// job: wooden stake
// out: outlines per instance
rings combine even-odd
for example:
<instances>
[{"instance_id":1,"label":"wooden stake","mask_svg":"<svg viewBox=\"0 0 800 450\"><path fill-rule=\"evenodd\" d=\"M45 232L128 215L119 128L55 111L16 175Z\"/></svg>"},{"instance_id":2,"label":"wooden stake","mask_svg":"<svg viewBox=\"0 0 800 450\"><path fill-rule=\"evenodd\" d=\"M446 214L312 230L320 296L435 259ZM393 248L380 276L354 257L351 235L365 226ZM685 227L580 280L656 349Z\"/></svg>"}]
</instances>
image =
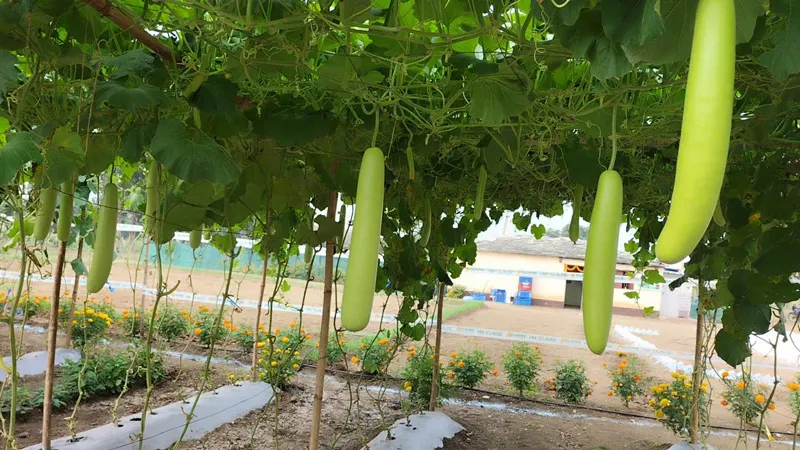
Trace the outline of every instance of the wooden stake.
<instances>
[{"instance_id":1,"label":"wooden stake","mask_svg":"<svg viewBox=\"0 0 800 450\"><path fill-rule=\"evenodd\" d=\"M311 434L309 444L309 450L319 450L319 437L325 376L327 364L327 348L331 310L331 300L332 296L334 256L335 248L334 239L332 238L326 242L325 271L323 300L322 321L320 330L317 366L316 368L314 402L312 414ZM337 192L330 192L327 210L327 218L335 222L338 200Z\"/></svg>"},{"instance_id":2,"label":"wooden stake","mask_svg":"<svg viewBox=\"0 0 800 450\"><path fill-rule=\"evenodd\" d=\"M55 356L57 344L57 334L58 322L59 302L61 294L61 284L67 244L65 241L60 241L58 249L57 264L55 268L52 301L49 319L47 361L44 391L42 431L42 450L50 450L51 425L53 404L53 397Z\"/></svg>"},{"instance_id":3,"label":"wooden stake","mask_svg":"<svg viewBox=\"0 0 800 450\"><path fill-rule=\"evenodd\" d=\"M74 319L75 306L77 301L77 296L79 285L80 275L76 273L71 294L71 299L70 308L66 322L66 330L65 345L66 349L71 347L72 329L72 322ZM78 241L78 246L76 259L81 260L84 243L84 237L80 237ZM85 220L85 213L81 215Z\"/></svg>"},{"instance_id":4,"label":"wooden stake","mask_svg":"<svg viewBox=\"0 0 800 450\"><path fill-rule=\"evenodd\" d=\"M258 346L260 334L260 325L263 300L265 291L268 268L269 252L265 250L264 255L261 277L260 291L258 299L255 324L253 332L254 339L251 372L251 378L254 382L258 380L258 362L259 356ZM272 215L270 210L267 211L267 224L270 229L271 227Z\"/></svg>"},{"instance_id":5,"label":"wooden stake","mask_svg":"<svg viewBox=\"0 0 800 450\"><path fill-rule=\"evenodd\" d=\"M149 237L145 237L144 241L145 249L144 271L142 283L143 286L141 294L140 305L140 312L142 320L139 321L139 336L143 338L146 334L146 329L145 325L146 319L144 314L146 307L145 291L148 285L149 259L149 251L151 239ZM134 312L134 319L135 317L135 310ZM135 305L135 298L134 303Z\"/></svg>"},{"instance_id":6,"label":"wooden stake","mask_svg":"<svg viewBox=\"0 0 800 450\"><path fill-rule=\"evenodd\" d=\"M697 315L695 344L694 365L692 376L692 397L693 399L691 412L690 433L690 443L693 444L699 443L700 417L700 402L701 386L704 370L703 357L702 353L704 342L704 319L705 311L703 306L704 296L704 286L702 280L698 280L698 296Z\"/></svg>"},{"instance_id":7,"label":"wooden stake","mask_svg":"<svg viewBox=\"0 0 800 450\"><path fill-rule=\"evenodd\" d=\"M441 346L442 325L444 293L445 288L444 284L440 282L437 303L436 337L434 351L434 357L433 376L431 388L431 394L429 408L430 411L435 411L438 402L440 350Z\"/></svg>"}]
</instances>

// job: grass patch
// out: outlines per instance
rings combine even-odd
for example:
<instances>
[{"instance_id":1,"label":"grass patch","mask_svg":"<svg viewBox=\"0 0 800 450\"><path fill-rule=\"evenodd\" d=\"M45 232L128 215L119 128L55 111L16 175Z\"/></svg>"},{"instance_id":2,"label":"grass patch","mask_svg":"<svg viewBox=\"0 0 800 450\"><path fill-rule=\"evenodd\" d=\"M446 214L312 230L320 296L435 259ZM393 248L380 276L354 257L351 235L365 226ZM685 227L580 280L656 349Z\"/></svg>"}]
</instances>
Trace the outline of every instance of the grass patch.
<instances>
[{"instance_id":1,"label":"grass patch","mask_svg":"<svg viewBox=\"0 0 800 450\"><path fill-rule=\"evenodd\" d=\"M443 313L443 321L446 321L455 317L477 309L482 308L486 305L481 301L470 301L455 299L447 299L444 306Z\"/></svg>"}]
</instances>

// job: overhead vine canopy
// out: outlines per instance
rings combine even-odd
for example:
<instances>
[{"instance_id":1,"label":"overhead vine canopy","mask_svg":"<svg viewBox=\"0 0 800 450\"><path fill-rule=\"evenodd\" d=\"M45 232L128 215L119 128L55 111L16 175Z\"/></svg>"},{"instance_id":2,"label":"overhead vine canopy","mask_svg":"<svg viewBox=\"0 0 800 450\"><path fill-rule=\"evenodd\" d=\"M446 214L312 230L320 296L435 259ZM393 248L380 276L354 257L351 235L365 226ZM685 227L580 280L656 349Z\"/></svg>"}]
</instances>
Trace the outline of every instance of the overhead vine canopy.
<instances>
[{"instance_id":1,"label":"overhead vine canopy","mask_svg":"<svg viewBox=\"0 0 800 450\"><path fill-rule=\"evenodd\" d=\"M559 215L579 185L586 187L584 204L591 205L598 176L611 159L611 134L619 139L616 168L623 177L628 227L637 229L636 239L626 245L642 268L653 258L651 249L667 211L673 179L697 0L502 0L215 0L142 1L4 0L0 7L0 185L31 181L44 188L68 181L76 171L90 178L114 166L113 175L128 183L130 194L141 193L140 163L153 158L173 177L172 191L165 197L165 240L175 231L210 225L254 229L264 234L263 249L278 248L291 233L295 244L318 244L340 228L319 216L315 233L301 217L309 202L324 209L329 191L341 192L348 203L355 195L358 162L366 147L377 145L387 154L386 209L383 230L385 261L377 283L407 294L403 323L413 323L415 302L430 299L433 279L447 280L476 258L475 236L506 210L516 210L515 225L528 230L532 215ZM771 304L798 299L798 291L788 277L800 269L798 163L800 77L800 10L789 0L735 0L737 23L736 97L728 172L721 200L729 225L712 228L686 270L689 277L720 281L709 306L727 307L717 352L730 363L740 362L747 352L746 335L770 329ZM474 204L480 166L487 170L486 204L491 212L478 221L462 214ZM436 226L427 249L412 239L427 200L432 204ZM143 204L132 194L125 203L128 210L144 212ZM267 226L266 210L274 211L275 224ZM589 219L590 206L580 212Z\"/></svg>"}]
</instances>

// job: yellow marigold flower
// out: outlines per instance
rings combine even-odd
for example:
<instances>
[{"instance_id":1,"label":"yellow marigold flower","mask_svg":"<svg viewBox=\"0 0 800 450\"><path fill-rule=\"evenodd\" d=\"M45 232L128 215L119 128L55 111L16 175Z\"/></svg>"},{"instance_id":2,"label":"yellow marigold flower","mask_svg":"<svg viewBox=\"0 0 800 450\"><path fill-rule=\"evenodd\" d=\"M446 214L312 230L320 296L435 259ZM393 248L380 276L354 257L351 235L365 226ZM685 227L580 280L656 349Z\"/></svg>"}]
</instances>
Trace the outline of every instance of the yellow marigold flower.
<instances>
[{"instance_id":1,"label":"yellow marigold flower","mask_svg":"<svg viewBox=\"0 0 800 450\"><path fill-rule=\"evenodd\" d=\"M75 320L73 320L72 323L73 326L77 325L79 323Z\"/></svg>"},{"instance_id":2,"label":"yellow marigold flower","mask_svg":"<svg viewBox=\"0 0 800 450\"><path fill-rule=\"evenodd\" d=\"M297 324L293 321L289 323L289 327L292 328L294 328L296 325Z\"/></svg>"},{"instance_id":3,"label":"yellow marigold flower","mask_svg":"<svg viewBox=\"0 0 800 450\"><path fill-rule=\"evenodd\" d=\"M359 359L358 357L354 356L351 359L352 363L354 364L358 364L360 360Z\"/></svg>"},{"instance_id":4,"label":"yellow marigold flower","mask_svg":"<svg viewBox=\"0 0 800 450\"><path fill-rule=\"evenodd\" d=\"M739 389L744 389L746 385L747 384L743 381L739 381L736 386Z\"/></svg>"},{"instance_id":5,"label":"yellow marigold flower","mask_svg":"<svg viewBox=\"0 0 800 450\"><path fill-rule=\"evenodd\" d=\"M762 394L757 394L755 397L756 404L757 403L762 404L764 403L766 399L765 398Z\"/></svg>"},{"instance_id":6,"label":"yellow marigold flower","mask_svg":"<svg viewBox=\"0 0 800 450\"><path fill-rule=\"evenodd\" d=\"M405 390L406 392L410 392L412 391L412 387L411 386L407 386L406 388L405 386Z\"/></svg>"},{"instance_id":7,"label":"yellow marigold flower","mask_svg":"<svg viewBox=\"0 0 800 450\"><path fill-rule=\"evenodd\" d=\"M379 345L383 346L387 344L388 343L388 339L384 339L386 338L379 340Z\"/></svg>"},{"instance_id":8,"label":"yellow marigold flower","mask_svg":"<svg viewBox=\"0 0 800 450\"><path fill-rule=\"evenodd\" d=\"M657 410L656 411L656 417L659 419L663 419L665 414L664 413L661 409Z\"/></svg>"},{"instance_id":9,"label":"yellow marigold flower","mask_svg":"<svg viewBox=\"0 0 800 450\"><path fill-rule=\"evenodd\" d=\"M656 400L654 399L650 399L648 403L648 404L650 407L654 407L656 403Z\"/></svg>"},{"instance_id":10,"label":"yellow marigold flower","mask_svg":"<svg viewBox=\"0 0 800 450\"><path fill-rule=\"evenodd\" d=\"M275 367L279 364L275 361L273 361L270 363L272 367Z\"/></svg>"},{"instance_id":11,"label":"yellow marigold flower","mask_svg":"<svg viewBox=\"0 0 800 450\"><path fill-rule=\"evenodd\" d=\"M287 343L291 341L290 340L288 337L284 336L283 338L282 336L282 341L283 343Z\"/></svg>"},{"instance_id":12,"label":"yellow marigold flower","mask_svg":"<svg viewBox=\"0 0 800 450\"><path fill-rule=\"evenodd\" d=\"M672 378L676 379L680 378L680 376L681 374L677 372L674 372L671 374Z\"/></svg>"},{"instance_id":13,"label":"yellow marigold flower","mask_svg":"<svg viewBox=\"0 0 800 450\"><path fill-rule=\"evenodd\" d=\"M299 370L300 366L299 365L295 363L296 364L293 364L292 368L295 370Z\"/></svg>"},{"instance_id":14,"label":"yellow marigold flower","mask_svg":"<svg viewBox=\"0 0 800 450\"><path fill-rule=\"evenodd\" d=\"M93 323L93 319L91 317L90 319L89 317L88 322Z\"/></svg>"},{"instance_id":15,"label":"yellow marigold flower","mask_svg":"<svg viewBox=\"0 0 800 450\"><path fill-rule=\"evenodd\" d=\"M457 365L459 368L463 368L465 364L464 363L463 361L458 361Z\"/></svg>"},{"instance_id":16,"label":"yellow marigold flower","mask_svg":"<svg viewBox=\"0 0 800 450\"><path fill-rule=\"evenodd\" d=\"M200 328L196 328L194 331L195 335L200 336L198 335L202 334L202 329Z\"/></svg>"},{"instance_id":17,"label":"yellow marigold flower","mask_svg":"<svg viewBox=\"0 0 800 450\"><path fill-rule=\"evenodd\" d=\"M665 407L669 406L671 403L669 399L663 398L659 403L659 404L662 408Z\"/></svg>"},{"instance_id":18,"label":"yellow marigold flower","mask_svg":"<svg viewBox=\"0 0 800 450\"><path fill-rule=\"evenodd\" d=\"M309 340L313 338L312 337L310 334L306 334L305 337L305 339Z\"/></svg>"},{"instance_id":19,"label":"yellow marigold flower","mask_svg":"<svg viewBox=\"0 0 800 450\"><path fill-rule=\"evenodd\" d=\"M257 348L262 348L267 344L263 341L259 341L257 344Z\"/></svg>"}]
</instances>

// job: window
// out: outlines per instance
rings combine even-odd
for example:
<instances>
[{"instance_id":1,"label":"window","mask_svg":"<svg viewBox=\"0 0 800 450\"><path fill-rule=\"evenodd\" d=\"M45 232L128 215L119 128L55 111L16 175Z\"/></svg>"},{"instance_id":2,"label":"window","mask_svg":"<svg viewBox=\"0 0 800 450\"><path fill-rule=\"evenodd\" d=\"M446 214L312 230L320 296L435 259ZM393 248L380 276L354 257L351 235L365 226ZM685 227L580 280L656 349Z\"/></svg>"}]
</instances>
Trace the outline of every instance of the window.
<instances>
[{"instance_id":1,"label":"window","mask_svg":"<svg viewBox=\"0 0 800 450\"><path fill-rule=\"evenodd\" d=\"M634 289L634 285L632 282L628 282L616 283L615 281L614 288L617 289L632 290ZM626 271L623 271L617 270L616 273L617 276L627 276Z\"/></svg>"}]
</instances>

